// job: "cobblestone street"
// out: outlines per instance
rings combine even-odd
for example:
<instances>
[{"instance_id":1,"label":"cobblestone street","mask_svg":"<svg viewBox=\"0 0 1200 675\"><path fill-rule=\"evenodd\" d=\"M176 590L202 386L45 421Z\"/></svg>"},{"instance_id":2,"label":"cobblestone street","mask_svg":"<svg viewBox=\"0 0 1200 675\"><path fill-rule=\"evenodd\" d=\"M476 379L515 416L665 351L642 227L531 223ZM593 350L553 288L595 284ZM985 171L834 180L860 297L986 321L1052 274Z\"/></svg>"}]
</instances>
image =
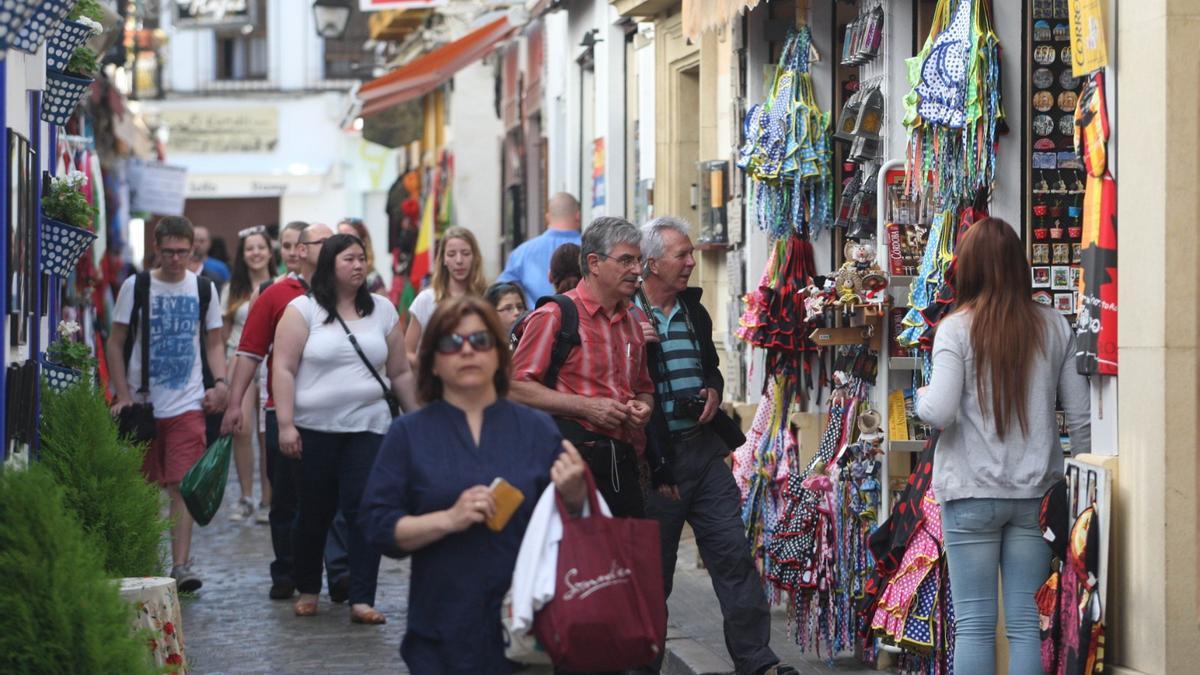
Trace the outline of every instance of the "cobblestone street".
<instances>
[{"instance_id":1,"label":"cobblestone street","mask_svg":"<svg viewBox=\"0 0 1200 675\"><path fill-rule=\"evenodd\" d=\"M272 557L268 526L254 522L230 523L228 515L239 494L232 468L223 507L208 526L194 529L193 556L205 585L194 597L183 599L183 621L187 657L191 672L212 675L227 673L383 673L408 672L397 653L404 630L409 563L382 559L376 606L389 618L386 626L351 625L346 604L333 605L323 591L318 616L311 618L295 618L290 601L271 601L267 596L270 583L268 566ZM666 673L725 673L733 671L723 644L719 610L706 573L696 567L696 552L690 537L681 546L675 593L671 597ZM806 675L831 672L820 659L804 655L788 640L786 617L778 608L774 613L772 648ZM836 662L832 673L874 673L846 657Z\"/></svg>"}]
</instances>

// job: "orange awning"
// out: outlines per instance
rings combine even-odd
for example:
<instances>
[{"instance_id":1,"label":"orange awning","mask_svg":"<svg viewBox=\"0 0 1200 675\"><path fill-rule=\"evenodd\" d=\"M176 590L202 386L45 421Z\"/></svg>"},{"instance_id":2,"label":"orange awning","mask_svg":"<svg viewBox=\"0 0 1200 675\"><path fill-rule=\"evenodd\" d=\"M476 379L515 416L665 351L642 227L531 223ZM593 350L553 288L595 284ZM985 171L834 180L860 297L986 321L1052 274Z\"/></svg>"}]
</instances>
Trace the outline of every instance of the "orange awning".
<instances>
[{"instance_id":1,"label":"orange awning","mask_svg":"<svg viewBox=\"0 0 1200 675\"><path fill-rule=\"evenodd\" d=\"M460 70L486 56L498 43L511 35L516 30L505 18L500 18L455 41L427 53L387 74L366 83L360 87L358 94L364 116L374 114L393 106L425 95L452 77Z\"/></svg>"}]
</instances>

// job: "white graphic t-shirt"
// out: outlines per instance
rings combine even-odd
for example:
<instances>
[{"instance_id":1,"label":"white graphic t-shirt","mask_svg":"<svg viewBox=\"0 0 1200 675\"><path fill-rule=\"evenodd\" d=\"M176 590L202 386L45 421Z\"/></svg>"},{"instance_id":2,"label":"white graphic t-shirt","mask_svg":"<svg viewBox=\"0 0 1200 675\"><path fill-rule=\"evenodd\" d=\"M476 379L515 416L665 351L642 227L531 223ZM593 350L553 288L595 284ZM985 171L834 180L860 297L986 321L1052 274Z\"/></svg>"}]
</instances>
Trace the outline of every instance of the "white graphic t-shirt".
<instances>
[{"instance_id":1,"label":"white graphic t-shirt","mask_svg":"<svg viewBox=\"0 0 1200 675\"><path fill-rule=\"evenodd\" d=\"M183 280L176 283L161 282L152 272L149 297L150 318L149 383L149 402L153 404L155 417L160 419L174 417L187 412L201 409L204 393L200 354L200 311L197 276L188 270ZM127 372L128 387L135 401L144 401L148 398L137 394L142 385L141 348L142 331L138 325ZM134 301L136 276L129 276L121 287L113 315L114 322L130 325ZM214 287L204 320L209 331L221 329L222 323L219 298ZM204 283L213 283L205 278Z\"/></svg>"}]
</instances>

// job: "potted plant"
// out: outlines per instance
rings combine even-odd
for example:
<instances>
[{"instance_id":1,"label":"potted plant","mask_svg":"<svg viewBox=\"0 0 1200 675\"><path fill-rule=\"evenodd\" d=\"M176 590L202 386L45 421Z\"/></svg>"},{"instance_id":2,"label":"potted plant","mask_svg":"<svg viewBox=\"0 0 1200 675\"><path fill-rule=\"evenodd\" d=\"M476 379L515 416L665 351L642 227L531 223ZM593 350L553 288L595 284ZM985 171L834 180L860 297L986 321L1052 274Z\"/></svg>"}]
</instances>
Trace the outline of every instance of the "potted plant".
<instances>
[{"instance_id":1,"label":"potted plant","mask_svg":"<svg viewBox=\"0 0 1200 675\"><path fill-rule=\"evenodd\" d=\"M85 94L99 68L99 58L96 52L84 43L90 37L104 31L100 21L103 17L103 11L97 0L79 0L48 45L47 70L47 85L42 101L41 118L48 123L63 125L67 122L81 97Z\"/></svg>"},{"instance_id":2,"label":"potted plant","mask_svg":"<svg viewBox=\"0 0 1200 675\"><path fill-rule=\"evenodd\" d=\"M73 172L67 175L51 177L49 187L42 199L41 240L41 259L43 271L60 276L66 276L70 274L82 253L89 247L96 236L91 230L93 220L98 211L89 203L81 190L87 179L82 172Z\"/></svg>"},{"instance_id":3,"label":"potted plant","mask_svg":"<svg viewBox=\"0 0 1200 675\"><path fill-rule=\"evenodd\" d=\"M3 11L0 11L0 51L6 49L16 41L17 35L21 27L28 22L35 12L40 4L40 0L6 0L3 4Z\"/></svg>"},{"instance_id":4,"label":"potted plant","mask_svg":"<svg viewBox=\"0 0 1200 675\"><path fill-rule=\"evenodd\" d=\"M10 42L10 46L30 54L34 54L48 35L52 34L66 18L76 4L75 0L42 0L37 6L33 14L19 29L15 38Z\"/></svg>"},{"instance_id":5,"label":"potted plant","mask_svg":"<svg viewBox=\"0 0 1200 675\"><path fill-rule=\"evenodd\" d=\"M95 366L95 360L88 345L73 338L80 330L79 323L72 321L61 321L58 326L58 337L48 348L42 364L43 376L51 390L57 393L61 393L74 384L82 380L83 374Z\"/></svg>"}]
</instances>

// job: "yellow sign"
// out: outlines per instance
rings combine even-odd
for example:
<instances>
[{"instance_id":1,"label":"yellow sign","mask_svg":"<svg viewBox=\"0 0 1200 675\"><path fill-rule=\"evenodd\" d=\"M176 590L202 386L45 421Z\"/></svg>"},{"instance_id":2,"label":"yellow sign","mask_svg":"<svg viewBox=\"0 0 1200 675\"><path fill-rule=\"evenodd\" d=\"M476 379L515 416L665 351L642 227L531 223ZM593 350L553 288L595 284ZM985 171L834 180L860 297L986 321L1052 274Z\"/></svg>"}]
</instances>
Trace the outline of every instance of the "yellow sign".
<instances>
[{"instance_id":1,"label":"yellow sign","mask_svg":"<svg viewBox=\"0 0 1200 675\"><path fill-rule=\"evenodd\" d=\"M1105 68L1108 64L1103 17L1101 9L1101 0L1069 0L1071 51L1072 70L1075 77L1083 77L1094 71Z\"/></svg>"},{"instance_id":2,"label":"yellow sign","mask_svg":"<svg viewBox=\"0 0 1200 675\"><path fill-rule=\"evenodd\" d=\"M904 391L899 389L890 392L888 402L888 435L890 440L895 441L909 440Z\"/></svg>"},{"instance_id":3,"label":"yellow sign","mask_svg":"<svg viewBox=\"0 0 1200 675\"><path fill-rule=\"evenodd\" d=\"M177 109L162 111L162 118L169 130L168 151L174 153L193 154L238 153L271 153L276 150L279 138L278 109L270 107L249 108Z\"/></svg>"}]
</instances>

